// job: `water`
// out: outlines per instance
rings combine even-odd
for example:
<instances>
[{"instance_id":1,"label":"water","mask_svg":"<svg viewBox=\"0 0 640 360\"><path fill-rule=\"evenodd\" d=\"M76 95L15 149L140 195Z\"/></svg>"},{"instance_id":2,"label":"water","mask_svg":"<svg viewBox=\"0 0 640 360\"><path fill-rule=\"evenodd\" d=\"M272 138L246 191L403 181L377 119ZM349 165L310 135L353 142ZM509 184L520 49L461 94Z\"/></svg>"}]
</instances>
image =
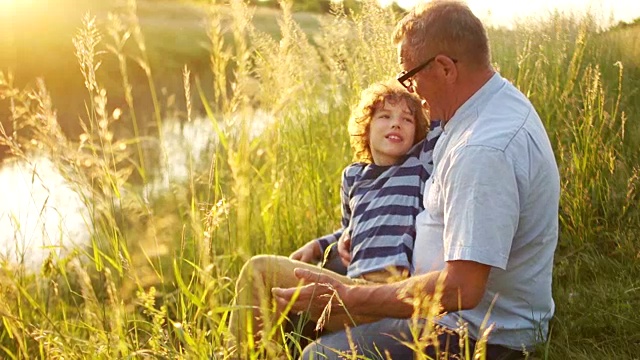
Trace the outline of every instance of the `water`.
<instances>
[{"instance_id":1,"label":"water","mask_svg":"<svg viewBox=\"0 0 640 360\"><path fill-rule=\"evenodd\" d=\"M0 259L13 264L22 264L26 269L37 272L49 256L62 257L68 254L76 248L87 248L91 243L91 216L80 195L56 168L53 162L45 157L38 156L28 162L15 160L9 161L0 167ZM217 141L217 135L211 121L206 118L197 118L190 122L181 122L177 120L165 120L163 128L163 143L155 142L156 151L164 153L163 159L156 164L157 168L148 184L140 190L145 200L150 203L176 185L186 184L193 176L193 171L206 172L209 168ZM250 138L259 137L268 126L274 122L273 116L257 110L251 117ZM231 137L236 136L234 126L235 121L231 118L229 132ZM123 196L127 196L126 192L122 191ZM184 189L188 186L177 186Z\"/></svg>"},{"instance_id":2,"label":"water","mask_svg":"<svg viewBox=\"0 0 640 360\"><path fill-rule=\"evenodd\" d=\"M188 122L183 122L174 119L164 120L162 135L163 142L159 149L164 155L156 165L157 170L152 178L143 190L144 198L151 201L171 189L171 184L186 184L194 175L194 171L206 171L210 168L213 152L218 142L218 136L210 119L205 117L200 117ZM275 118L270 114L260 110L249 113L250 119L249 138L253 139L261 136L269 126L275 122ZM238 116L232 116L229 120L220 124L222 130L231 138L238 137L239 124L242 119Z\"/></svg>"},{"instance_id":3,"label":"water","mask_svg":"<svg viewBox=\"0 0 640 360\"><path fill-rule=\"evenodd\" d=\"M55 167L51 161L43 157L38 157L28 163L23 161L11 161L0 168L0 209L0 259L13 264L23 264L28 270L37 271L49 256L59 257L64 256L77 246L89 243L91 222L88 210L77 193Z\"/></svg>"},{"instance_id":4,"label":"water","mask_svg":"<svg viewBox=\"0 0 640 360\"><path fill-rule=\"evenodd\" d=\"M207 169L211 161L211 156L206 156L212 152L217 141L217 136L210 120L206 118L197 118L190 122L183 123L178 120L166 120L163 124L162 135L163 143L158 145L161 155L153 176L143 190L144 198L148 201L152 201L170 189L171 184L184 184L191 178L193 169Z\"/></svg>"}]
</instances>

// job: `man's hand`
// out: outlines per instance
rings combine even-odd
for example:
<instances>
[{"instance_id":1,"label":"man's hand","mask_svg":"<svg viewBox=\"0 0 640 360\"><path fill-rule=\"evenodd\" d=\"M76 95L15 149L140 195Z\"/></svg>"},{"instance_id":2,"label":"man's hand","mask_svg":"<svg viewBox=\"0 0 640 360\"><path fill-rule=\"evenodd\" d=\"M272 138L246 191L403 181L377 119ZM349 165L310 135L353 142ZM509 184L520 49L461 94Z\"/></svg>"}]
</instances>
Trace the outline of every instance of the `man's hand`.
<instances>
[{"instance_id":1,"label":"man's hand","mask_svg":"<svg viewBox=\"0 0 640 360\"><path fill-rule=\"evenodd\" d=\"M297 250L292 253L289 257L291 259L296 260L307 263L314 263L320 261L322 257L320 246L318 242L314 240L312 240L301 247Z\"/></svg>"},{"instance_id":2,"label":"man's hand","mask_svg":"<svg viewBox=\"0 0 640 360\"><path fill-rule=\"evenodd\" d=\"M298 268L293 272L297 278L303 280L305 285L299 288L272 288L272 294L280 311L286 310L287 306L291 306L290 312L296 313L304 311L309 313L310 317L313 321L318 322L328 305L330 305L330 314L333 315L346 313L339 299L343 299L348 289L348 285L343 284L329 276L303 269ZM297 291L298 293L295 302L291 303Z\"/></svg>"},{"instance_id":3,"label":"man's hand","mask_svg":"<svg viewBox=\"0 0 640 360\"><path fill-rule=\"evenodd\" d=\"M340 257L342 263L347 267L348 267L351 261L351 241L350 236L348 231L345 231L339 239L337 247L338 249L338 253Z\"/></svg>"}]
</instances>

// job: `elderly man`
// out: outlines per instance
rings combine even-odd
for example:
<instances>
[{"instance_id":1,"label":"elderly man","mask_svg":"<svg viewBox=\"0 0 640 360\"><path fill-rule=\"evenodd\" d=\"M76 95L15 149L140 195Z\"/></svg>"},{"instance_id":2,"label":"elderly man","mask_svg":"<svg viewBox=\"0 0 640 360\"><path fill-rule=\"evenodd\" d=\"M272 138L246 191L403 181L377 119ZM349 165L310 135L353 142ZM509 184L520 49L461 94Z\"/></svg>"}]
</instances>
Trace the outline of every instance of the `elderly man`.
<instances>
[{"instance_id":1,"label":"elderly man","mask_svg":"<svg viewBox=\"0 0 640 360\"><path fill-rule=\"evenodd\" d=\"M489 359L519 358L547 338L549 321L555 311L551 291L553 258L558 232L559 175L549 140L538 115L526 97L492 69L486 32L481 22L464 3L444 0L431 2L413 10L398 25L394 36L398 46L401 66L405 69L397 80L426 100L432 119L441 121L444 131L434 151L434 173L425 185L424 210L417 218L417 234L413 258L414 274L405 281L381 285L345 286L325 277L317 277L303 270L296 270L296 275L309 283L302 288L293 307L294 311L308 310L316 319L330 300L325 294L336 292L341 301L332 300L332 314L348 312L354 316L374 317L382 320L321 337L304 350L303 359L338 358L338 351L354 351L367 356L389 353L395 359L411 358L413 352L400 341L405 338L411 341L410 320L415 308L399 294L423 298L440 292L440 305L445 314L437 319L441 332L436 345L427 346L424 351L433 357L438 352L456 353L460 350L460 329L467 329L470 351L491 325L485 350ZM271 290L281 306L291 301L296 289L275 289Z\"/></svg>"}]
</instances>

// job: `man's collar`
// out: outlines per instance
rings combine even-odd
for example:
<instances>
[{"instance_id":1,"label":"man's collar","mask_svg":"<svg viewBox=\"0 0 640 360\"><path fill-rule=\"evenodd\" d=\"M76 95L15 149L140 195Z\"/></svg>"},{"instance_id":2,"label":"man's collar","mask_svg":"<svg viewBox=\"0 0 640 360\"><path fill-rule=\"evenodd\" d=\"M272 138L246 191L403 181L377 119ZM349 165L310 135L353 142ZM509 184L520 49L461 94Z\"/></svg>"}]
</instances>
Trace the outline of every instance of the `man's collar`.
<instances>
[{"instance_id":1,"label":"man's collar","mask_svg":"<svg viewBox=\"0 0 640 360\"><path fill-rule=\"evenodd\" d=\"M500 89L504 80L496 71L483 86L477 91L464 103L458 108L453 117L443 124L443 129L445 133L450 133L467 127L468 123L477 117L477 114L481 112L487 104L487 99Z\"/></svg>"}]
</instances>

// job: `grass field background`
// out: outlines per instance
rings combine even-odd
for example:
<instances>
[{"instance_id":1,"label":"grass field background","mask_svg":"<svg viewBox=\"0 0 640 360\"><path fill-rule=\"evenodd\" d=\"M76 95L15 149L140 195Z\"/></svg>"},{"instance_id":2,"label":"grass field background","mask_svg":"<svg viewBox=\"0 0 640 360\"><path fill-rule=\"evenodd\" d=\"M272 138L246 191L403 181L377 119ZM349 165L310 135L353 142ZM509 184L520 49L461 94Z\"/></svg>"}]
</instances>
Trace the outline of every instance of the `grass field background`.
<instances>
[{"instance_id":1,"label":"grass field background","mask_svg":"<svg viewBox=\"0 0 640 360\"><path fill-rule=\"evenodd\" d=\"M0 117L5 132L2 144L7 162L35 163L46 157L85 204L90 235L82 249L51 256L33 272L6 261L0 269L0 358L223 358L227 316L239 267L253 253L287 254L310 239L331 232L339 223L339 175L351 158L346 127L349 111L364 86L397 73L398 67L390 35L399 15L366 1L358 14L317 15L270 9L253 9L235 0L225 6L173 1L149 1L89 4L92 16L62 0L44 7L22 12L3 24L0 39ZM556 311L549 343L539 348L537 359L637 359L640 348L640 214L638 210L640 185L640 92L640 28L628 27L604 30L591 18L575 18L567 14L515 25L513 30L489 29L495 67L530 98L549 131L562 177L561 231L554 272ZM289 349L242 349L247 357L293 356ZM293 349L299 338L287 338ZM178 174L166 175L179 164Z\"/></svg>"}]
</instances>

